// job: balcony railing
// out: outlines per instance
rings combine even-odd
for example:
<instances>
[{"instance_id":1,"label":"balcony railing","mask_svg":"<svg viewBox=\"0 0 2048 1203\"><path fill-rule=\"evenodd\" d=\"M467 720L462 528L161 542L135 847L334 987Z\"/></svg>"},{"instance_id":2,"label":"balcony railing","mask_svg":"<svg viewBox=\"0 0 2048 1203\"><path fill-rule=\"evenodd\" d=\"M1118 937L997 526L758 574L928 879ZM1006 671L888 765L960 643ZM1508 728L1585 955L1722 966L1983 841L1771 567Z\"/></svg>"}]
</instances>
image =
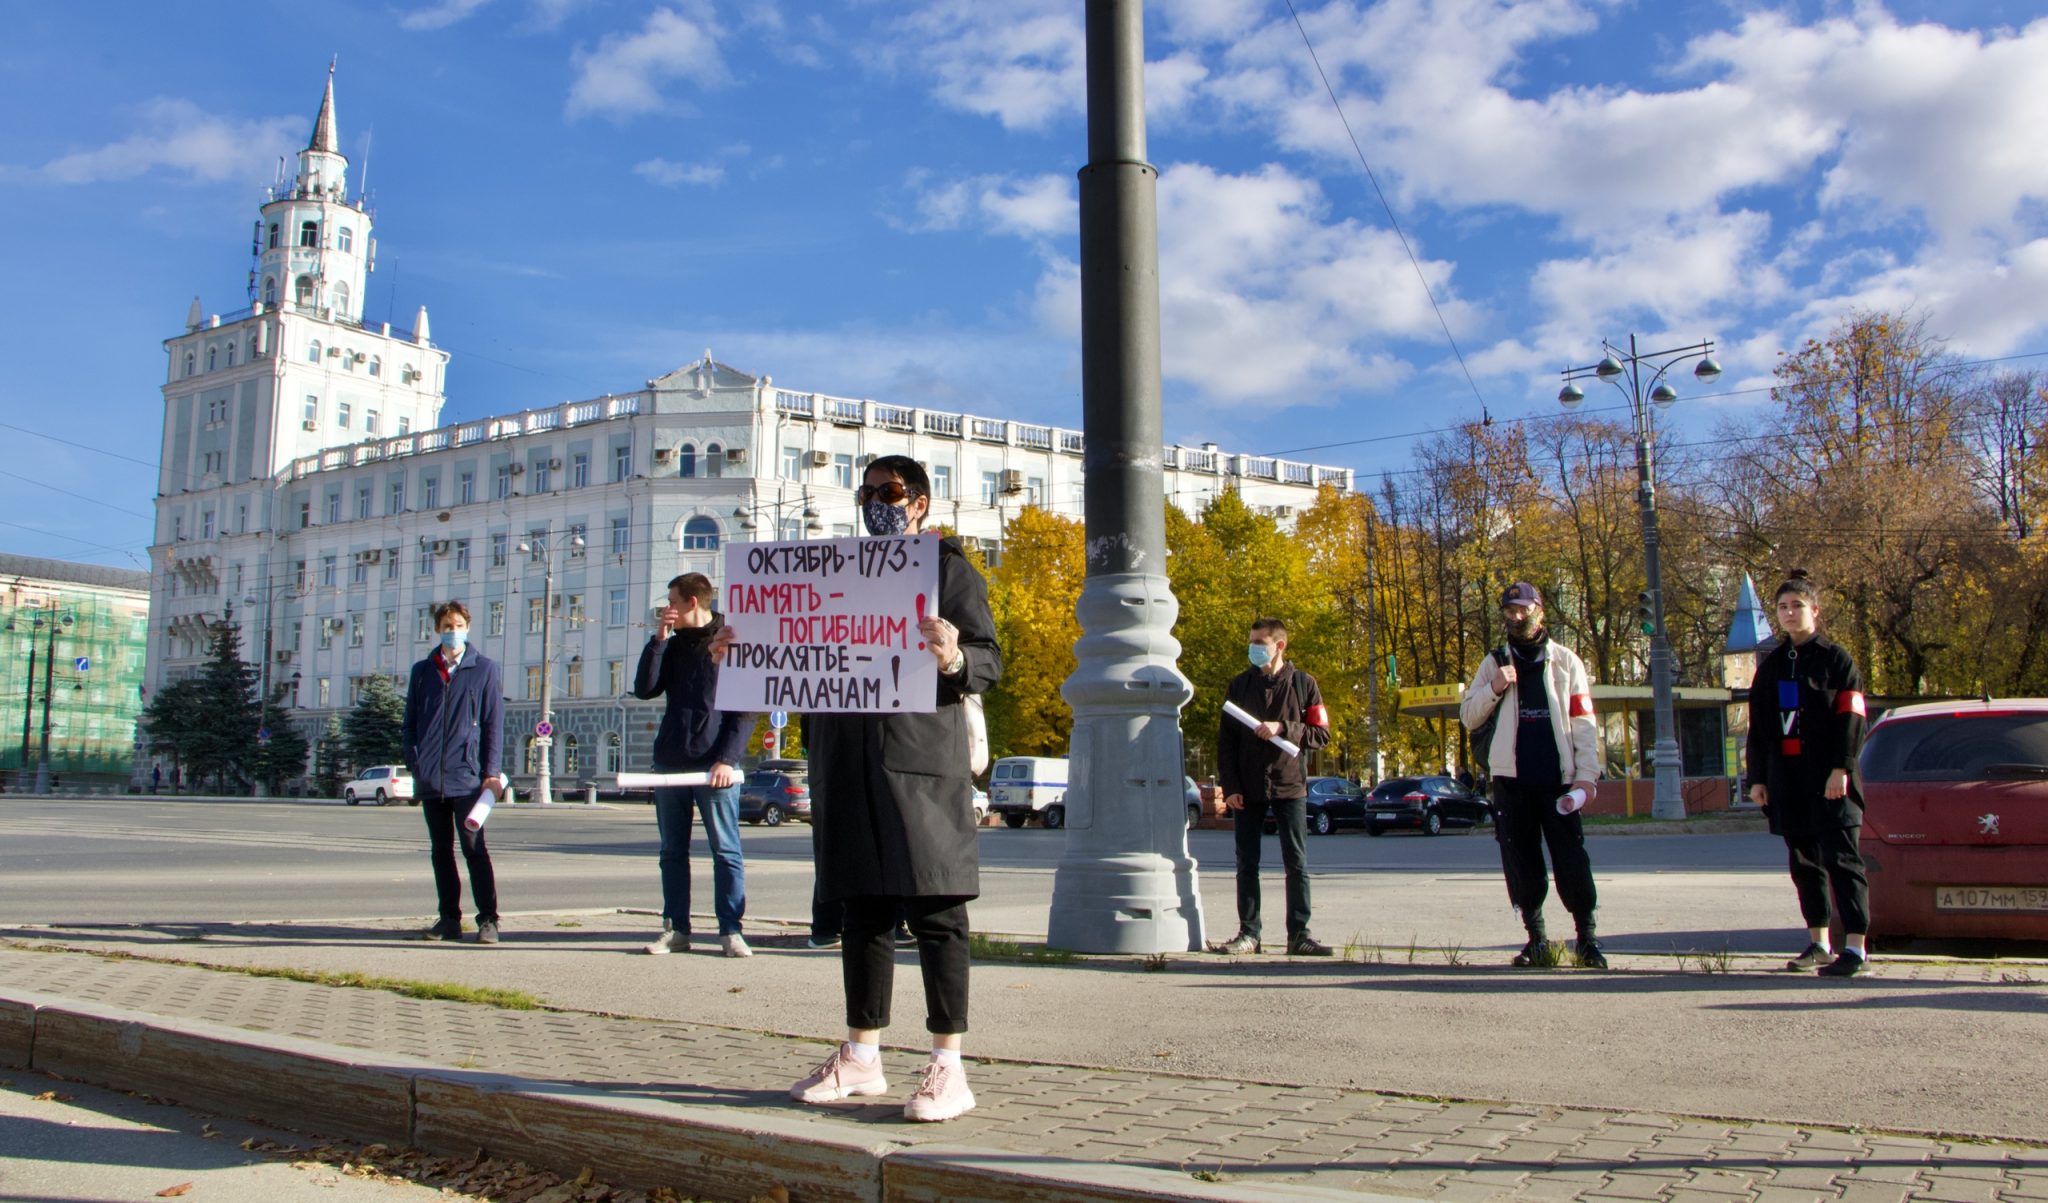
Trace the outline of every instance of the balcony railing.
<instances>
[{"instance_id":1,"label":"balcony railing","mask_svg":"<svg viewBox=\"0 0 2048 1203\"><path fill-rule=\"evenodd\" d=\"M970 423L970 437L977 441L996 443L1007 443L1009 423L998 420L979 418L971 418Z\"/></svg>"},{"instance_id":2,"label":"balcony railing","mask_svg":"<svg viewBox=\"0 0 2048 1203\"><path fill-rule=\"evenodd\" d=\"M962 437L963 418L959 415L931 412L923 412L922 417L924 433L954 438Z\"/></svg>"}]
</instances>

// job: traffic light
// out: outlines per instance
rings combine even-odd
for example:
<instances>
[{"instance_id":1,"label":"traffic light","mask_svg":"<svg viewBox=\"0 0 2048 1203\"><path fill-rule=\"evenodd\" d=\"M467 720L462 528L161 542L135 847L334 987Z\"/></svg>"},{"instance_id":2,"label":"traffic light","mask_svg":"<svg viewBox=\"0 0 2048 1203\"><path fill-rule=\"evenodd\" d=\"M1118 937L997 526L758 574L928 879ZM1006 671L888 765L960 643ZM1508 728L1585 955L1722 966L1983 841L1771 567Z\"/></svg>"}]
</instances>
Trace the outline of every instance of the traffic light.
<instances>
[{"instance_id":1,"label":"traffic light","mask_svg":"<svg viewBox=\"0 0 2048 1203\"><path fill-rule=\"evenodd\" d=\"M1655 631L1655 618L1650 596L1646 591L1638 593L1637 620L1641 632L1645 635L1653 635Z\"/></svg>"}]
</instances>

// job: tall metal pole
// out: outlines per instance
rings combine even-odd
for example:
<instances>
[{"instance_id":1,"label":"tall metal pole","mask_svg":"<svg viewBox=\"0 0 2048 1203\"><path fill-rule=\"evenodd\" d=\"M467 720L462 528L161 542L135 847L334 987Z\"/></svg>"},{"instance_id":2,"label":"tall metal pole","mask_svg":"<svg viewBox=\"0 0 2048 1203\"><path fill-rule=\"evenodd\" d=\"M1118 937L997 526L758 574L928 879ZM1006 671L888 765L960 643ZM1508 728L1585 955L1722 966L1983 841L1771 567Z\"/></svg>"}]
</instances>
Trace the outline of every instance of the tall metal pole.
<instances>
[{"instance_id":1,"label":"tall metal pole","mask_svg":"<svg viewBox=\"0 0 2048 1203\"><path fill-rule=\"evenodd\" d=\"M270 679L272 654L272 610L277 589L265 583L265 601L263 612L263 633L259 691L259 730L267 729L270 703ZM252 796L260 799L268 797L267 786L262 774L258 772L253 783Z\"/></svg>"},{"instance_id":2,"label":"tall metal pole","mask_svg":"<svg viewBox=\"0 0 2048 1203\"><path fill-rule=\"evenodd\" d=\"M1652 631L1650 637L1650 669L1655 723L1653 817L1665 821L1685 818L1679 745L1676 732L1671 649L1666 632L1661 578L1659 526L1655 503L1655 481L1650 439L1651 412L1645 403L1635 334L1631 334L1628 366L1631 402L1634 415L1639 482L1638 497L1645 555L1646 584L1652 611Z\"/></svg>"},{"instance_id":3,"label":"tall metal pole","mask_svg":"<svg viewBox=\"0 0 2048 1203\"><path fill-rule=\"evenodd\" d=\"M1370 740L1371 770L1368 788L1377 784L1382 774L1381 758L1378 659L1376 643L1375 512L1368 498L1365 516L1365 594L1366 652L1368 695L1368 728Z\"/></svg>"},{"instance_id":4,"label":"tall metal pole","mask_svg":"<svg viewBox=\"0 0 2048 1203\"><path fill-rule=\"evenodd\" d=\"M42 710L42 726L35 794L45 797L51 793L51 773L49 748L51 716L52 672L54 656L54 644L58 623L56 614L53 608L48 621L49 629L45 653Z\"/></svg>"},{"instance_id":5,"label":"tall metal pole","mask_svg":"<svg viewBox=\"0 0 2048 1203\"><path fill-rule=\"evenodd\" d=\"M35 678L38 650L34 642L36 621L32 619L28 641L30 656L25 684L24 710L21 749L21 769L25 776L29 765L32 735L35 692Z\"/></svg>"},{"instance_id":6,"label":"tall metal pole","mask_svg":"<svg viewBox=\"0 0 2048 1203\"><path fill-rule=\"evenodd\" d=\"M1166 576L1156 224L1156 170L1145 159L1142 8L1138 0L1087 0L1088 164L1079 174L1083 379L1086 579L1076 608L1083 634L1075 648L1077 667L1061 690L1074 712L1065 813L1068 841L1055 875L1047 934L1050 947L1094 953L1151 953L1200 950L1204 929L1196 866L1187 851L1182 785L1184 755L1178 719L1193 690L1176 666L1180 646L1171 633L1178 609Z\"/></svg>"},{"instance_id":7,"label":"tall metal pole","mask_svg":"<svg viewBox=\"0 0 2048 1203\"><path fill-rule=\"evenodd\" d=\"M545 564L542 623L540 723L550 725L552 713L552 660L551 643L554 576L554 558L553 529L551 521L546 530L544 550ZM540 755L537 767L535 801L545 803L552 802L552 757L553 737L551 729L548 734L535 736Z\"/></svg>"}]
</instances>

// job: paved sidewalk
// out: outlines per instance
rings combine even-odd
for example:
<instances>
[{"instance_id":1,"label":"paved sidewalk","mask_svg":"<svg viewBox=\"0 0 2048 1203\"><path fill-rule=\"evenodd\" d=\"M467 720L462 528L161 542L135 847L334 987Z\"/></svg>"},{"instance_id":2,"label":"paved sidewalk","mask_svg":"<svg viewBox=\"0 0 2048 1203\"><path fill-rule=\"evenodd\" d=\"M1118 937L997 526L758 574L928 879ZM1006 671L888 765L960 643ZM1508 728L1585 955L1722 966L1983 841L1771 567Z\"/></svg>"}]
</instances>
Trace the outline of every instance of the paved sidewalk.
<instances>
[{"instance_id":1,"label":"paved sidewalk","mask_svg":"<svg viewBox=\"0 0 2048 1203\"><path fill-rule=\"evenodd\" d=\"M872 1127L875 1138L908 1145L935 1142L996 1152L1143 1166L1281 1190L1334 1189L1478 1203L1483 1200L1652 1199L1683 1203L1825 1199L1859 1203L2048 1201L2048 1150L2017 1145L1588 1109L1425 1099L1337 1089L972 1059L970 1076L981 1107L960 1121L927 1127L903 1124L898 1111L922 1055L893 1049L885 1053L897 1102L804 1110L786 1101L785 1089L827 1051L823 1043L709 1025L544 1010L521 1011L88 954L0 949L0 998L24 990L174 1020L197 1020L471 1070L598 1087L617 1095L799 1120L818 1113Z\"/></svg>"}]
</instances>

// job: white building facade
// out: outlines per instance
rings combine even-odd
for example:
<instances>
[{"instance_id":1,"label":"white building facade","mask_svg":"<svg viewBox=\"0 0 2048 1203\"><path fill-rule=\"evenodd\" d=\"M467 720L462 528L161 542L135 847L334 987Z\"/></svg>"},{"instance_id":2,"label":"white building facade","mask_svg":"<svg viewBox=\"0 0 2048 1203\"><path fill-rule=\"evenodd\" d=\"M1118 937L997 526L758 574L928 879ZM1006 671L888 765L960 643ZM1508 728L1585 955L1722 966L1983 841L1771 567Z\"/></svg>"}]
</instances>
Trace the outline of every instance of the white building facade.
<instances>
[{"instance_id":1,"label":"white building facade","mask_svg":"<svg viewBox=\"0 0 2048 1203\"><path fill-rule=\"evenodd\" d=\"M196 300L184 333L169 340L163 454L151 579L150 690L198 670L217 624L238 624L246 652L310 738L317 736L372 674L399 680L430 644L432 605L461 599L473 614L472 643L505 667L508 770L530 775L545 754L564 788L647 766L660 705L628 698L631 676L670 577L693 570L721 579L723 545L732 540L847 536L858 532L853 490L870 458L907 453L933 474L934 518L999 557L1003 524L1029 504L1081 517L1083 436L1080 431L791 390L704 357L628 392L451 425L439 424L448 354L431 344L424 307L410 332L362 322L360 307L374 254L369 211L346 198L346 161L335 150L332 76L296 179L273 190L257 226L251 304L243 313L203 318ZM1351 470L1221 452L1208 446L1164 448L1166 495L1192 515L1225 489L1286 522L1325 485L1351 490ZM532 745L546 664L556 733L551 750Z\"/></svg>"}]
</instances>

